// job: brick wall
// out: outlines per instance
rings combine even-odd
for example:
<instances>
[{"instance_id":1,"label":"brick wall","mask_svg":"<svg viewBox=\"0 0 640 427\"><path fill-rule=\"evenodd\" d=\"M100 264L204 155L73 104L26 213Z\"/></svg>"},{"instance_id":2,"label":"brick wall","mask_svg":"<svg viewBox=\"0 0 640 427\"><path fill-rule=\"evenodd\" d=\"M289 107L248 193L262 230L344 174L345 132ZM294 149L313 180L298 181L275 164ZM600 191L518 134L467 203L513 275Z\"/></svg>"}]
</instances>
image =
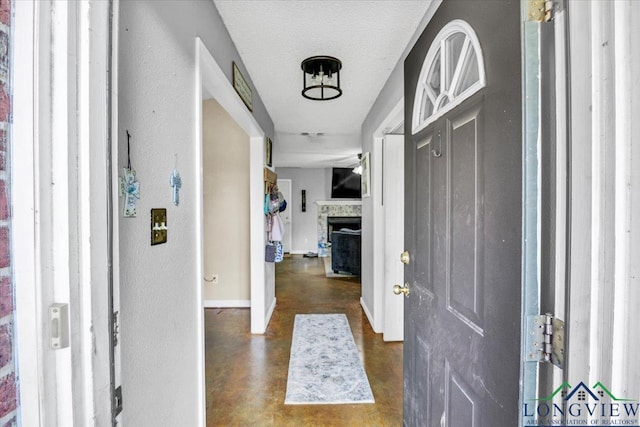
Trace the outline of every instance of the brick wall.
<instances>
[{"instance_id":1,"label":"brick wall","mask_svg":"<svg viewBox=\"0 0 640 427\"><path fill-rule=\"evenodd\" d=\"M11 220L10 197L10 139L11 107L10 73L12 0L0 0L0 427L17 426L18 391L15 367L14 334L14 287L11 262L11 246L10 235Z\"/></svg>"}]
</instances>

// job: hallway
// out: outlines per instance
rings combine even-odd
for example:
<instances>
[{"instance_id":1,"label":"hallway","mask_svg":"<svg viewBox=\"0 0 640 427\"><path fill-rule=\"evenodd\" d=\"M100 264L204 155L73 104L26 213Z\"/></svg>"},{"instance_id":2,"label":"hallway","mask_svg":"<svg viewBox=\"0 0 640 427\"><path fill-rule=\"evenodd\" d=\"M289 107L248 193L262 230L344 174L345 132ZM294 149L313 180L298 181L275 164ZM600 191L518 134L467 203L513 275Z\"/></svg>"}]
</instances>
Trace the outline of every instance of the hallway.
<instances>
[{"instance_id":1,"label":"hallway","mask_svg":"<svg viewBox=\"0 0 640 427\"><path fill-rule=\"evenodd\" d=\"M249 309L205 309L206 402L207 426L400 426L402 422L402 343L384 343L381 336L373 332L359 303L360 293L359 278L329 279L325 277L323 260L318 258L291 257L276 265L276 290L277 306L265 335L250 335L249 330ZM376 402L375 404L346 405L284 405L291 340L294 316L300 313L346 313L357 345L363 357L365 368Z\"/></svg>"}]
</instances>

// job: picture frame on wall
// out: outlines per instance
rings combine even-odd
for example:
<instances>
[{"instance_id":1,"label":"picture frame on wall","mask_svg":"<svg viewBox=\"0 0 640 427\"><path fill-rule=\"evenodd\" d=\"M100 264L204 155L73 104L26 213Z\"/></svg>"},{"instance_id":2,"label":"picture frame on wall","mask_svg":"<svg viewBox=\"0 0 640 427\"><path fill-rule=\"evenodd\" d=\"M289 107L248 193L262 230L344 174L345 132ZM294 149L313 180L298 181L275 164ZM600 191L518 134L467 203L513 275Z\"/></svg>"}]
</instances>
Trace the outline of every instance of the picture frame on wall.
<instances>
[{"instance_id":1,"label":"picture frame on wall","mask_svg":"<svg viewBox=\"0 0 640 427\"><path fill-rule=\"evenodd\" d=\"M370 169L370 158L369 151L363 154L361 161L362 170L361 179L361 197L363 198L371 196Z\"/></svg>"},{"instance_id":2,"label":"picture frame on wall","mask_svg":"<svg viewBox=\"0 0 640 427\"><path fill-rule=\"evenodd\" d=\"M239 96L249 110L249 111L253 112L253 105L252 92L251 88L242 74L240 70L234 61L232 61L232 66L233 86Z\"/></svg>"},{"instance_id":3,"label":"picture frame on wall","mask_svg":"<svg viewBox=\"0 0 640 427\"><path fill-rule=\"evenodd\" d=\"M266 139L265 155L266 154L265 158L265 162L268 167L272 167L272 141L268 136Z\"/></svg>"}]
</instances>

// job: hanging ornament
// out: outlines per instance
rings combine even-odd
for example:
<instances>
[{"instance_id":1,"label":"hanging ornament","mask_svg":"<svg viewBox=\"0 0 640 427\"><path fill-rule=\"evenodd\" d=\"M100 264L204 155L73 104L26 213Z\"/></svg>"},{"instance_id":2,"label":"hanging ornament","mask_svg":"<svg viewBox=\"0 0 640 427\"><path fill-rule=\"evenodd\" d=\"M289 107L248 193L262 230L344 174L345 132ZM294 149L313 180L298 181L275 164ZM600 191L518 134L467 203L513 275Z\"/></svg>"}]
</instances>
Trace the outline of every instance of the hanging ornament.
<instances>
[{"instance_id":1,"label":"hanging ornament","mask_svg":"<svg viewBox=\"0 0 640 427\"><path fill-rule=\"evenodd\" d=\"M182 182L181 177L177 169L177 153L175 156L174 169L170 177L169 181L170 185L173 189L173 204L178 207L179 204L179 191L182 186Z\"/></svg>"},{"instance_id":2,"label":"hanging ornament","mask_svg":"<svg viewBox=\"0 0 640 427\"><path fill-rule=\"evenodd\" d=\"M123 176L119 177L120 191L120 195L124 197L124 217L136 217L136 204L140 197L140 184L136 180L136 171L131 168L130 151L130 135L127 129L127 167L123 169Z\"/></svg>"}]
</instances>

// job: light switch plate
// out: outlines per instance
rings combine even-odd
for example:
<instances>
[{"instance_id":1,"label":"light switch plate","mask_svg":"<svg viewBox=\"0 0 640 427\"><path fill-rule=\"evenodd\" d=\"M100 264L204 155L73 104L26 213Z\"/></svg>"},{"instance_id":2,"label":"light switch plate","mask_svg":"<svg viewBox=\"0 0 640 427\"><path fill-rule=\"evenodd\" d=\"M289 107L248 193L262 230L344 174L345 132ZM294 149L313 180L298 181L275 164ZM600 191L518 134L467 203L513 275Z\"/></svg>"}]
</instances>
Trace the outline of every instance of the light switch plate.
<instances>
[{"instance_id":1,"label":"light switch plate","mask_svg":"<svg viewBox=\"0 0 640 427\"><path fill-rule=\"evenodd\" d=\"M156 208L151 210L151 245L155 245L165 243L167 242L167 214L165 208Z\"/></svg>"}]
</instances>

